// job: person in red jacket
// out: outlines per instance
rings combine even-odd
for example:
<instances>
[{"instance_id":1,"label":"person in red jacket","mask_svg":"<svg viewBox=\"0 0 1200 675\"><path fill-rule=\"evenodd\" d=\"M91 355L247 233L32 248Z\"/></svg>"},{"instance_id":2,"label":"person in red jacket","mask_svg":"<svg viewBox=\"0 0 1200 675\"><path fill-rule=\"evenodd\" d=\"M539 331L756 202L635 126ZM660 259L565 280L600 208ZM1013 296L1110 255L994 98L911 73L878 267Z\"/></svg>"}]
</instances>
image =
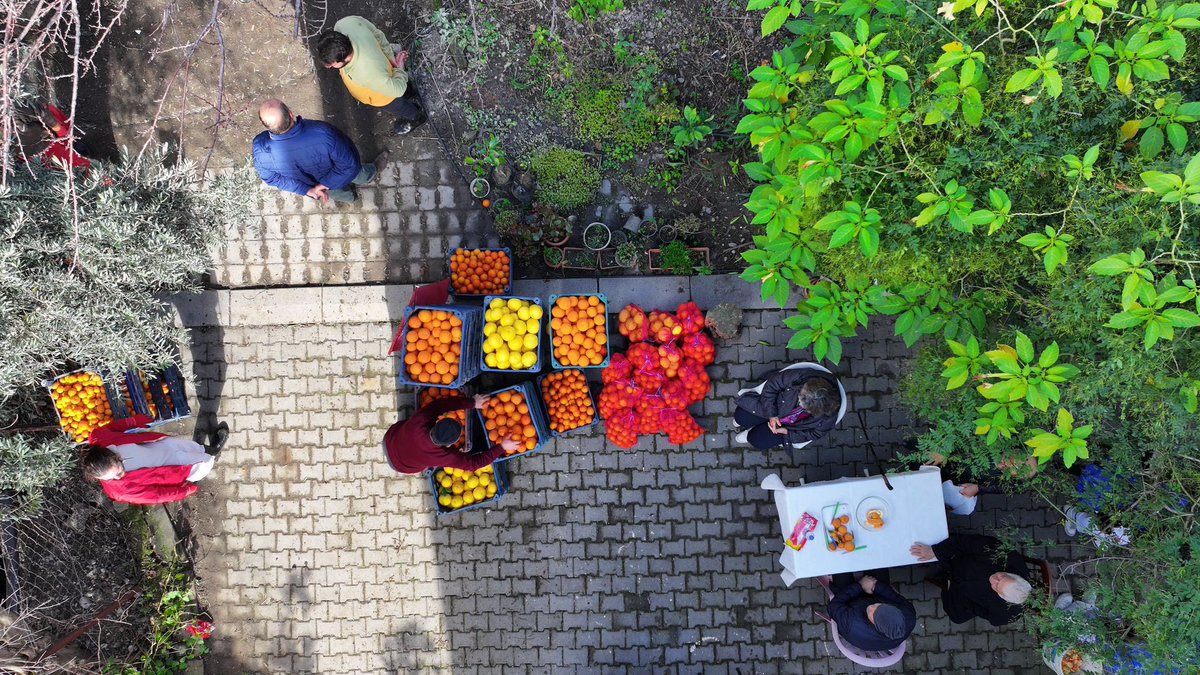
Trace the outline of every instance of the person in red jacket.
<instances>
[{"instance_id":1,"label":"person in red jacket","mask_svg":"<svg viewBox=\"0 0 1200 675\"><path fill-rule=\"evenodd\" d=\"M85 173L91 168L91 162L83 154L91 154L81 142L71 140L72 124L67 115L53 105L37 103L31 106L22 106L17 109L15 119L21 146L20 151L23 160L38 157L46 168L60 169L65 167L82 169Z\"/></svg>"},{"instance_id":2,"label":"person in red jacket","mask_svg":"<svg viewBox=\"0 0 1200 675\"><path fill-rule=\"evenodd\" d=\"M109 498L117 502L139 505L152 505L180 501L197 490L195 483L210 472L214 461L228 437L228 427L222 422L212 434L211 445L206 447L192 441L153 432L128 432L154 421L148 416L140 415L114 422L93 430L85 447L81 464L85 477L98 481Z\"/></svg>"},{"instance_id":3,"label":"person in red jacket","mask_svg":"<svg viewBox=\"0 0 1200 675\"><path fill-rule=\"evenodd\" d=\"M418 410L408 419L393 424L386 433L383 444L386 458L393 469L405 474L417 474L427 469L448 467L470 471L475 471L490 464L505 453L519 449L522 445L514 439L505 439L499 444L478 453L468 453L456 451L449 447L463 434L463 425L452 419L438 420L439 416L452 411L483 407L490 398L484 395L475 395L473 399L465 396L441 398Z\"/></svg>"}]
</instances>

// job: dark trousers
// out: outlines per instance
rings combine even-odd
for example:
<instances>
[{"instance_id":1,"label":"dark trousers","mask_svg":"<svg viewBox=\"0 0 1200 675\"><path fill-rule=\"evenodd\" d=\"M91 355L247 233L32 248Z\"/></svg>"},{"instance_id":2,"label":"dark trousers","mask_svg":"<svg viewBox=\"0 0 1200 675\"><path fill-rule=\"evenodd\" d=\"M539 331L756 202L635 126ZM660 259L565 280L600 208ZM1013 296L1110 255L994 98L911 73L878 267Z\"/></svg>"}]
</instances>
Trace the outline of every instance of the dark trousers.
<instances>
[{"instance_id":1,"label":"dark trousers","mask_svg":"<svg viewBox=\"0 0 1200 675\"><path fill-rule=\"evenodd\" d=\"M748 440L751 445L757 449L765 450L788 443L787 436L773 433L767 425L768 420L739 407L734 411L734 419L736 424L743 428L749 427Z\"/></svg>"},{"instance_id":2,"label":"dark trousers","mask_svg":"<svg viewBox=\"0 0 1200 675\"><path fill-rule=\"evenodd\" d=\"M410 77L409 82L404 95L389 102L383 109L406 122L418 123L424 122L427 116L415 86Z\"/></svg>"},{"instance_id":3,"label":"dark trousers","mask_svg":"<svg viewBox=\"0 0 1200 675\"><path fill-rule=\"evenodd\" d=\"M853 584L858 583L853 573L840 573L833 576L830 585L831 589L835 595L843 589ZM890 577L888 569L876 569L863 572L862 575L874 577L880 583L885 584L890 586Z\"/></svg>"}]
</instances>

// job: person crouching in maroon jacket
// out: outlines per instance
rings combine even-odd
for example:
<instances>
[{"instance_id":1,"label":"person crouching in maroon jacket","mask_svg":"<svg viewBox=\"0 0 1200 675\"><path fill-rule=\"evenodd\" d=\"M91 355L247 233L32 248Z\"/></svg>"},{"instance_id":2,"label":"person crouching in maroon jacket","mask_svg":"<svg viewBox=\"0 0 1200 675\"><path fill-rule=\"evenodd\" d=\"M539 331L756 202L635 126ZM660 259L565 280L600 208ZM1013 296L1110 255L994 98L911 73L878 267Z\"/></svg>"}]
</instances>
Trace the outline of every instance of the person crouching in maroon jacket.
<instances>
[{"instance_id":1,"label":"person crouching in maroon jacket","mask_svg":"<svg viewBox=\"0 0 1200 675\"><path fill-rule=\"evenodd\" d=\"M514 451L522 447L516 440L508 439L481 452L468 454L450 448L463 434L463 425L452 419L438 420L439 416L452 411L484 407L490 398L484 395L475 395L473 399L463 396L441 398L418 410L409 418L393 424L385 434L383 445L386 457L391 467L399 473L417 474L427 469L448 467L469 471L475 471L490 464L505 453Z\"/></svg>"}]
</instances>

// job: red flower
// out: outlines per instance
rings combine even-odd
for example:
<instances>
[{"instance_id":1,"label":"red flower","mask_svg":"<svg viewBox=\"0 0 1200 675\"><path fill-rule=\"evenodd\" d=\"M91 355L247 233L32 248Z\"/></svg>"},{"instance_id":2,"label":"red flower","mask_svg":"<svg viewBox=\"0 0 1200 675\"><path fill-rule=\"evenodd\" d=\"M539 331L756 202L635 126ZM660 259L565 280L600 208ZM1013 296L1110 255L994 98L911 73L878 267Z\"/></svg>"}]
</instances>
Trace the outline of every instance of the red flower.
<instances>
[{"instance_id":1,"label":"red flower","mask_svg":"<svg viewBox=\"0 0 1200 675\"><path fill-rule=\"evenodd\" d=\"M212 623L202 620L200 620L186 627L188 633L203 640L208 639L211 635L213 628Z\"/></svg>"}]
</instances>

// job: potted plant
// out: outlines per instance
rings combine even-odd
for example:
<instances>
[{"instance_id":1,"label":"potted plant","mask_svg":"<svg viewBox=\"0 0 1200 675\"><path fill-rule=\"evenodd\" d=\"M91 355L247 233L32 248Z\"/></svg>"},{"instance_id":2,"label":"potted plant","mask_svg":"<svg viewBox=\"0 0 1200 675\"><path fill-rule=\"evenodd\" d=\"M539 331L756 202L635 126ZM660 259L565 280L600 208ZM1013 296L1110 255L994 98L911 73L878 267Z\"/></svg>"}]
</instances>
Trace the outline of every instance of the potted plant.
<instances>
[{"instance_id":1,"label":"potted plant","mask_svg":"<svg viewBox=\"0 0 1200 675\"><path fill-rule=\"evenodd\" d=\"M676 240L677 236L677 231L674 225L667 224L660 227L656 233L655 238L659 244L664 246L669 244Z\"/></svg>"},{"instance_id":2,"label":"potted plant","mask_svg":"<svg viewBox=\"0 0 1200 675\"><path fill-rule=\"evenodd\" d=\"M694 235L699 233L702 227L703 223L697 215L689 214L677 220L674 224L679 235Z\"/></svg>"},{"instance_id":3,"label":"potted plant","mask_svg":"<svg viewBox=\"0 0 1200 675\"><path fill-rule=\"evenodd\" d=\"M611 232L606 224L599 222L593 222L586 227L584 231L584 244L589 250L596 251L607 247L611 239Z\"/></svg>"},{"instance_id":4,"label":"potted plant","mask_svg":"<svg viewBox=\"0 0 1200 675\"><path fill-rule=\"evenodd\" d=\"M629 241L629 236L627 231L623 229L611 230L611 238L609 243L609 247L616 248Z\"/></svg>"},{"instance_id":5,"label":"potted plant","mask_svg":"<svg viewBox=\"0 0 1200 675\"><path fill-rule=\"evenodd\" d=\"M470 191L473 197L480 199L487 197L490 192L491 186L489 182L486 178L479 177L472 180L470 184Z\"/></svg>"},{"instance_id":6,"label":"potted plant","mask_svg":"<svg viewBox=\"0 0 1200 675\"><path fill-rule=\"evenodd\" d=\"M550 246L543 246L543 259L549 269L559 269L563 268L566 262L563 249Z\"/></svg>"},{"instance_id":7,"label":"potted plant","mask_svg":"<svg viewBox=\"0 0 1200 675\"><path fill-rule=\"evenodd\" d=\"M640 248L634 242L626 242L616 246L616 262L622 267L633 270L637 268L640 260Z\"/></svg>"},{"instance_id":8,"label":"potted plant","mask_svg":"<svg viewBox=\"0 0 1200 675\"><path fill-rule=\"evenodd\" d=\"M596 252L581 248L566 247L562 249L564 253L565 261L565 267L569 269L588 270L595 270L598 264L598 257Z\"/></svg>"},{"instance_id":9,"label":"potted plant","mask_svg":"<svg viewBox=\"0 0 1200 675\"><path fill-rule=\"evenodd\" d=\"M694 264L691 253L681 241L675 240L663 247L660 252L660 268L676 275L687 276L693 274Z\"/></svg>"},{"instance_id":10,"label":"potted plant","mask_svg":"<svg viewBox=\"0 0 1200 675\"><path fill-rule=\"evenodd\" d=\"M498 199L493 205L492 213L494 226L498 234L504 237L512 237L519 231L522 219L520 210L507 199Z\"/></svg>"},{"instance_id":11,"label":"potted plant","mask_svg":"<svg viewBox=\"0 0 1200 675\"><path fill-rule=\"evenodd\" d=\"M547 245L556 247L565 246L571 234L571 226L568 220L560 215L550 206L539 204L534 206L534 212L538 215L539 225L542 230L542 237Z\"/></svg>"}]
</instances>

